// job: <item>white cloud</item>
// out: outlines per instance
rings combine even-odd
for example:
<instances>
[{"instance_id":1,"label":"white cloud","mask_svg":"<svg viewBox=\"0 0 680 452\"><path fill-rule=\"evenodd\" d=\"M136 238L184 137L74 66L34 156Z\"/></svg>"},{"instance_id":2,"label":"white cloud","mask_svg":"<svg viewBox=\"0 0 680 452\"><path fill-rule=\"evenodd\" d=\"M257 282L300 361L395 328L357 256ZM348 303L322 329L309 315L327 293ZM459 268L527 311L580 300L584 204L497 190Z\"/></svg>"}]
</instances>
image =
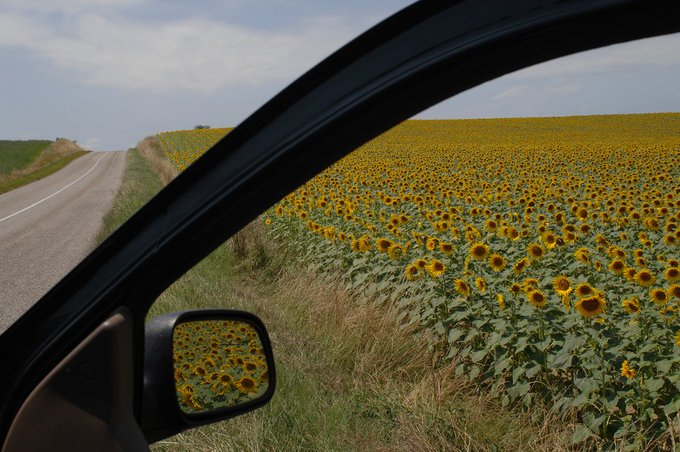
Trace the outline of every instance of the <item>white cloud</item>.
<instances>
[{"instance_id":1,"label":"white cloud","mask_svg":"<svg viewBox=\"0 0 680 452\"><path fill-rule=\"evenodd\" d=\"M291 80L352 37L355 33L347 23L331 18L322 18L309 21L300 28L286 32L259 31L239 26L198 18L190 18L159 23L151 23L87 13L76 15L69 27L54 25L45 17L15 13L0 13L0 47L9 46L22 48L76 75L76 79L88 84L118 88L134 88L161 91L185 90L204 93L210 93L238 83L260 84L272 81ZM114 0L96 0L102 3L115 3ZM83 2L71 0L74 8Z\"/></svg>"},{"instance_id":2,"label":"white cloud","mask_svg":"<svg viewBox=\"0 0 680 452\"><path fill-rule=\"evenodd\" d=\"M544 90L550 94L561 95L573 94L579 92L583 87L583 83L567 83L565 84L560 84L552 85L544 87Z\"/></svg>"},{"instance_id":3,"label":"white cloud","mask_svg":"<svg viewBox=\"0 0 680 452\"><path fill-rule=\"evenodd\" d=\"M594 75L641 69L649 69L655 67L669 67L680 64L680 33L671 35L649 38L605 47L560 58L534 66L520 70L508 76L509 79L523 79L537 77Z\"/></svg>"},{"instance_id":4,"label":"white cloud","mask_svg":"<svg viewBox=\"0 0 680 452\"><path fill-rule=\"evenodd\" d=\"M103 142L100 138L92 137L94 138L89 138L82 142L77 143L83 148L87 150L98 150L102 149Z\"/></svg>"},{"instance_id":5,"label":"white cloud","mask_svg":"<svg viewBox=\"0 0 680 452\"><path fill-rule=\"evenodd\" d=\"M491 100L500 100L502 101L518 97L519 96L523 96L530 88L526 85L515 85L503 90L496 94L491 97Z\"/></svg>"}]
</instances>

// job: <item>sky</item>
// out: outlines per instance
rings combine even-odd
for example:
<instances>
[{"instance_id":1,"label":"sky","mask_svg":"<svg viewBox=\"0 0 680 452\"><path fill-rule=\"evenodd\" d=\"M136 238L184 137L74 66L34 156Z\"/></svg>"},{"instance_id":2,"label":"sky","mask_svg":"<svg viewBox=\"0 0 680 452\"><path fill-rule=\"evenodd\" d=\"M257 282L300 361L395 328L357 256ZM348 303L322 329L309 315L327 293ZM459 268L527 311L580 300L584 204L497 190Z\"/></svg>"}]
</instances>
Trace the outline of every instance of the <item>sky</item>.
<instances>
[{"instance_id":1,"label":"sky","mask_svg":"<svg viewBox=\"0 0 680 452\"><path fill-rule=\"evenodd\" d=\"M411 2L399 0L206 0L0 0L0 139L39 139L70 138L90 150L126 150L147 136L167 130L188 129L203 123L215 127L235 126L308 69L365 30ZM613 46L555 60L496 79L459 95L416 116L420 118L462 118L528 116L551 116L680 111L680 34Z\"/></svg>"}]
</instances>

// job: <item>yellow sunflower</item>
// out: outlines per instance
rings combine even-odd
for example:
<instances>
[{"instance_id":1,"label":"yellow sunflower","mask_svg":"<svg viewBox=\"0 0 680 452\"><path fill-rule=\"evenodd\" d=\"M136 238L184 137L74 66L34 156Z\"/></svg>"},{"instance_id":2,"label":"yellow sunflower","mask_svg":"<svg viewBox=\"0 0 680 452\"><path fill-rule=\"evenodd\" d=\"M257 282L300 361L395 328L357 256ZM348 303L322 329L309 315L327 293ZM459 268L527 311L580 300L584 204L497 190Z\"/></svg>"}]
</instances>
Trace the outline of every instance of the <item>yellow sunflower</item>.
<instances>
[{"instance_id":1,"label":"yellow sunflower","mask_svg":"<svg viewBox=\"0 0 680 452\"><path fill-rule=\"evenodd\" d=\"M483 294L485 293L487 288L487 284L486 280L482 277L477 277L475 281L475 285L479 291L479 292Z\"/></svg>"},{"instance_id":2,"label":"yellow sunflower","mask_svg":"<svg viewBox=\"0 0 680 452\"><path fill-rule=\"evenodd\" d=\"M652 288L649 293L651 299L655 304L659 305L663 305L667 303L669 299L669 295L664 289L660 288Z\"/></svg>"},{"instance_id":3,"label":"yellow sunflower","mask_svg":"<svg viewBox=\"0 0 680 452\"><path fill-rule=\"evenodd\" d=\"M582 316L590 318L595 316L604 312L606 301L602 298L598 296L590 296L579 300L575 303L575 307L579 312Z\"/></svg>"},{"instance_id":4,"label":"yellow sunflower","mask_svg":"<svg viewBox=\"0 0 680 452\"><path fill-rule=\"evenodd\" d=\"M502 294L497 294L497 302L499 306L500 309L502 310L506 309L506 305L505 298Z\"/></svg>"},{"instance_id":5,"label":"yellow sunflower","mask_svg":"<svg viewBox=\"0 0 680 452\"><path fill-rule=\"evenodd\" d=\"M509 291L514 295L518 295L522 290L522 289L521 285L517 283L514 283L510 286Z\"/></svg>"},{"instance_id":6,"label":"yellow sunflower","mask_svg":"<svg viewBox=\"0 0 680 452\"><path fill-rule=\"evenodd\" d=\"M432 259L426 267L427 272L434 278L440 277L445 271L445 267L443 263L437 259Z\"/></svg>"},{"instance_id":7,"label":"yellow sunflower","mask_svg":"<svg viewBox=\"0 0 680 452\"><path fill-rule=\"evenodd\" d=\"M635 377L636 373L636 372L630 365L628 360L624 360L622 364L620 374L621 372L621 376L625 377L630 380L631 380Z\"/></svg>"},{"instance_id":8,"label":"yellow sunflower","mask_svg":"<svg viewBox=\"0 0 680 452\"><path fill-rule=\"evenodd\" d=\"M639 314L641 309L639 300L637 297L633 297L629 299L625 299L622 301L622 305L627 314Z\"/></svg>"},{"instance_id":9,"label":"yellow sunflower","mask_svg":"<svg viewBox=\"0 0 680 452\"><path fill-rule=\"evenodd\" d=\"M503 270L506 266L506 262L504 258L500 255L498 254L492 254L489 258L489 265L493 271L499 272L499 271Z\"/></svg>"},{"instance_id":10,"label":"yellow sunflower","mask_svg":"<svg viewBox=\"0 0 680 452\"><path fill-rule=\"evenodd\" d=\"M560 276L555 277L552 285L555 292L562 296L568 295L572 292L573 288L571 286L571 282L567 277L563 275L558 275Z\"/></svg>"},{"instance_id":11,"label":"yellow sunflower","mask_svg":"<svg viewBox=\"0 0 680 452\"><path fill-rule=\"evenodd\" d=\"M379 238L376 243L377 249L382 252L388 252L393 243L389 239L383 238Z\"/></svg>"},{"instance_id":12,"label":"yellow sunflower","mask_svg":"<svg viewBox=\"0 0 680 452\"><path fill-rule=\"evenodd\" d=\"M422 276L417 265L415 264L411 264L406 267L405 272L405 277L409 280L417 280L421 278Z\"/></svg>"},{"instance_id":13,"label":"yellow sunflower","mask_svg":"<svg viewBox=\"0 0 680 452\"><path fill-rule=\"evenodd\" d=\"M669 287L668 292L669 296L671 296L680 299L680 285L678 284L674 284Z\"/></svg>"},{"instance_id":14,"label":"yellow sunflower","mask_svg":"<svg viewBox=\"0 0 680 452\"><path fill-rule=\"evenodd\" d=\"M592 296L594 296L596 293L595 289L587 283L583 283L576 286L574 291L576 296L580 298Z\"/></svg>"},{"instance_id":15,"label":"yellow sunflower","mask_svg":"<svg viewBox=\"0 0 680 452\"><path fill-rule=\"evenodd\" d=\"M531 303L535 307L540 308L544 307L547 302L546 296L539 290L531 290L526 294L527 301Z\"/></svg>"},{"instance_id":16,"label":"yellow sunflower","mask_svg":"<svg viewBox=\"0 0 680 452\"><path fill-rule=\"evenodd\" d=\"M578 248L574 253L576 260L580 262L585 264L589 264L590 260L590 252L585 248Z\"/></svg>"},{"instance_id":17,"label":"yellow sunflower","mask_svg":"<svg viewBox=\"0 0 680 452\"><path fill-rule=\"evenodd\" d=\"M635 278L635 282L639 285L643 287L649 287L655 283L656 278L650 270L646 269L642 269L636 273Z\"/></svg>"},{"instance_id":18,"label":"yellow sunflower","mask_svg":"<svg viewBox=\"0 0 680 452\"><path fill-rule=\"evenodd\" d=\"M635 277L637 273L636 269L632 267L626 267L623 272L623 277L624 275L625 279L631 282L635 281Z\"/></svg>"},{"instance_id":19,"label":"yellow sunflower","mask_svg":"<svg viewBox=\"0 0 680 452\"><path fill-rule=\"evenodd\" d=\"M466 298L470 296L470 287L468 283L464 280L460 279L456 279L454 282L455 290L461 295Z\"/></svg>"},{"instance_id":20,"label":"yellow sunflower","mask_svg":"<svg viewBox=\"0 0 680 452\"><path fill-rule=\"evenodd\" d=\"M667 281L671 282L675 282L680 280L680 270L676 267L670 267L666 269L664 273L664 277Z\"/></svg>"},{"instance_id":21,"label":"yellow sunflower","mask_svg":"<svg viewBox=\"0 0 680 452\"><path fill-rule=\"evenodd\" d=\"M623 274L626 267L623 261L619 259L615 259L610 262L610 263L608 267L611 272L617 275L621 275Z\"/></svg>"},{"instance_id":22,"label":"yellow sunflower","mask_svg":"<svg viewBox=\"0 0 680 452\"><path fill-rule=\"evenodd\" d=\"M477 260L482 260L487 257L489 253L489 249L487 245L483 243L479 242L475 242L469 249L469 255L473 258Z\"/></svg>"},{"instance_id":23,"label":"yellow sunflower","mask_svg":"<svg viewBox=\"0 0 680 452\"><path fill-rule=\"evenodd\" d=\"M528 256L532 259L537 260L541 258L545 255L545 250L540 244L536 243L533 243L528 246L527 251Z\"/></svg>"},{"instance_id":24,"label":"yellow sunflower","mask_svg":"<svg viewBox=\"0 0 680 452\"><path fill-rule=\"evenodd\" d=\"M516 274L521 274L526 268L529 264L529 260L525 257L520 259L514 264L513 268L513 272Z\"/></svg>"},{"instance_id":25,"label":"yellow sunflower","mask_svg":"<svg viewBox=\"0 0 680 452\"><path fill-rule=\"evenodd\" d=\"M450 243L442 242L438 245L442 253L446 255L451 255L454 250L454 246Z\"/></svg>"},{"instance_id":26,"label":"yellow sunflower","mask_svg":"<svg viewBox=\"0 0 680 452\"><path fill-rule=\"evenodd\" d=\"M256 392L258 384L256 380L250 377L245 376L235 382L236 388L241 392L245 394Z\"/></svg>"}]
</instances>

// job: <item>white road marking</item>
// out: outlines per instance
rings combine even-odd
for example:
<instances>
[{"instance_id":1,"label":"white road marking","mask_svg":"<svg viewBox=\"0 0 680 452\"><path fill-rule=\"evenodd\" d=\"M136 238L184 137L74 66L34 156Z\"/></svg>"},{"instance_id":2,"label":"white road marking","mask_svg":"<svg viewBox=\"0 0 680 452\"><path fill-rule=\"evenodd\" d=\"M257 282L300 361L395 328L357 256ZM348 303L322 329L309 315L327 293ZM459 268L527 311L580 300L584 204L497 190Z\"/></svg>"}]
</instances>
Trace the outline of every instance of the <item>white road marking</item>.
<instances>
[{"instance_id":1,"label":"white road marking","mask_svg":"<svg viewBox=\"0 0 680 452\"><path fill-rule=\"evenodd\" d=\"M27 207L7 216L3 218L0 218L0 223L6 220L22 213L40 204L56 195L65 190L79 181L85 177L95 169L98 164L109 152L107 152L99 158L92 168L91 168L84 174L69 184L48 196L32 204Z\"/></svg>"}]
</instances>

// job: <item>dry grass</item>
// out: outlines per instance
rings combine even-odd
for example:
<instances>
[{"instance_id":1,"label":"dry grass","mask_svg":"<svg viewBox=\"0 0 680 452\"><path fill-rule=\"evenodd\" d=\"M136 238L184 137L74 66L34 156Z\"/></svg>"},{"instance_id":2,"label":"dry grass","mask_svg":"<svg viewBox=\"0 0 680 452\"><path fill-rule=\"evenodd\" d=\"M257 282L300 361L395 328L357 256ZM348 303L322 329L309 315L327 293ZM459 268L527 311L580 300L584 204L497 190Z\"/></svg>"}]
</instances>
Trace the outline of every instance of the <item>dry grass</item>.
<instances>
[{"instance_id":1,"label":"dry grass","mask_svg":"<svg viewBox=\"0 0 680 452\"><path fill-rule=\"evenodd\" d=\"M151 136L144 139L137 144L137 148L142 155L151 167L159 176L163 184L167 184L178 175L178 171L175 167L169 160L161 148L160 144L156 136Z\"/></svg>"}]
</instances>

